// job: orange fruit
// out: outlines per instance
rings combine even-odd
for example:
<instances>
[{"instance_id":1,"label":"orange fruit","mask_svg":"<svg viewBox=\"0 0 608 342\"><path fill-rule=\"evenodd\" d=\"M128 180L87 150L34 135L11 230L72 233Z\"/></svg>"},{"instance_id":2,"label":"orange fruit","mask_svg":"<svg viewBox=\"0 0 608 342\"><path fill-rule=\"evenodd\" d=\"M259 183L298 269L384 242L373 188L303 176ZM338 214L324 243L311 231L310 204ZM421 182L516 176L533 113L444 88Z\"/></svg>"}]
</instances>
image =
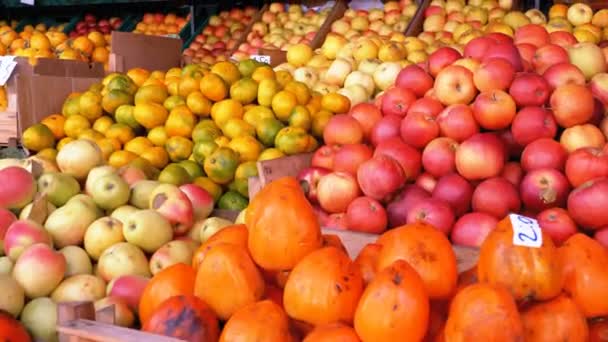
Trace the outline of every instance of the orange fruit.
<instances>
[{"instance_id":1,"label":"orange fruit","mask_svg":"<svg viewBox=\"0 0 608 342\"><path fill-rule=\"evenodd\" d=\"M330 112L337 114L345 113L350 110L350 102L349 98L343 95L336 93L330 93L322 96L321 103L322 108Z\"/></svg>"},{"instance_id":2,"label":"orange fruit","mask_svg":"<svg viewBox=\"0 0 608 342\"><path fill-rule=\"evenodd\" d=\"M287 49L286 60L292 65L296 67L300 67L306 65L313 56L313 51L311 47L303 43L299 43L291 46Z\"/></svg>"},{"instance_id":3,"label":"orange fruit","mask_svg":"<svg viewBox=\"0 0 608 342\"><path fill-rule=\"evenodd\" d=\"M86 139L94 142L100 139L104 139L104 135L92 129L87 129L83 131L78 135L78 139Z\"/></svg>"},{"instance_id":4,"label":"orange fruit","mask_svg":"<svg viewBox=\"0 0 608 342\"><path fill-rule=\"evenodd\" d=\"M150 72L142 68L133 68L129 70L128 70L126 74L137 86L137 87L141 87L143 83L147 80L150 74Z\"/></svg>"},{"instance_id":5,"label":"orange fruit","mask_svg":"<svg viewBox=\"0 0 608 342\"><path fill-rule=\"evenodd\" d=\"M72 47L80 52L86 56L90 56L95 48L95 44L85 36L80 36L75 39L72 43Z\"/></svg>"},{"instance_id":6,"label":"orange fruit","mask_svg":"<svg viewBox=\"0 0 608 342\"><path fill-rule=\"evenodd\" d=\"M244 135L236 138L231 141L228 145L229 148L238 153L240 162L255 161L258 159L263 149L263 145L253 137L248 135Z\"/></svg>"},{"instance_id":7,"label":"orange fruit","mask_svg":"<svg viewBox=\"0 0 608 342\"><path fill-rule=\"evenodd\" d=\"M99 118L93 123L93 124L92 128L97 131L105 135L106 132L114 122L111 117L107 116L103 116Z\"/></svg>"},{"instance_id":8,"label":"orange fruit","mask_svg":"<svg viewBox=\"0 0 608 342\"><path fill-rule=\"evenodd\" d=\"M35 155L37 156L46 159L50 161L56 161L56 157L58 152L56 149L52 148L47 148L40 151Z\"/></svg>"},{"instance_id":9,"label":"orange fruit","mask_svg":"<svg viewBox=\"0 0 608 342\"><path fill-rule=\"evenodd\" d=\"M288 83L293 80L293 77L290 72L289 72L285 70L280 70L276 72L275 77L280 86L283 87Z\"/></svg>"},{"instance_id":10,"label":"orange fruit","mask_svg":"<svg viewBox=\"0 0 608 342\"><path fill-rule=\"evenodd\" d=\"M104 160L108 160L112 153L116 151L114 143L111 139L105 138L104 138L97 140L96 143L99 147L101 149Z\"/></svg>"},{"instance_id":11,"label":"orange fruit","mask_svg":"<svg viewBox=\"0 0 608 342\"><path fill-rule=\"evenodd\" d=\"M200 81L200 90L203 95L207 98L214 102L220 101L226 98L228 94L228 88L225 81L219 76L213 73L209 73L203 77Z\"/></svg>"},{"instance_id":12,"label":"orange fruit","mask_svg":"<svg viewBox=\"0 0 608 342\"><path fill-rule=\"evenodd\" d=\"M77 115L72 115L66 118L64 125L64 131L66 136L76 139L81 132L85 130L90 128L91 126L90 122L82 115L76 114Z\"/></svg>"},{"instance_id":13,"label":"orange fruit","mask_svg":"<svg viewBox=\"0 0 608 342\"><path fill-rule=\"evenodd\" d=\"M211 101L204 96L201 91L194 91L189 94L186 99L186 104L191 111L195 114L199 116L205 117L209 116L211 109Z\"/></svg>"},{"instance_id":14,"label":"orange fruit","mask_svg":"<svg viewBox=\"0 0 608 342\"><path fill-rule=\"evenodd\" d=\"M91 57L92 62L107 63L109 60L110 53L109 51L106 47L96 47L93 51Z\"/></svg>"},{"instance_id":15,"label":"orange fruit","mask_svg":"<svg viewBox=\"0 0 608 342\"><path fill-rule=\"evenodd\" d=\"M87 36L88 39L94 43L95 47L105 47L106 45L106 41L103 34L101 32L97 31L91 31Z\"/></svg>"},{"instance_id":16,"label":"orange fruit","mask_svg":"<svg viewBox=\"0 0 608 342\"><path fill-rule=\"evenodd\" d=\"M165 167L169 162L169 157L167 152L164 147L156 146L148 147L140 154L140 157L146 160L153 166L160 169Z\"/></svg>"},{"instance_id":17,"label":"orange fruit","mask_svg":"<svg viewBox=\"0 0 608 342\"><path fill-rule=\"evenodd\" d=\"M138 155L141 155L147 148L152 147L154 146L152 142L148 139L145 137L136 137L131 140L125 143L124 147L123 149L127 151L132 152Z\"/></svg>"},{"instance_id":18,"label":"orange fruit","mask_svg":"<svg viewBox=\"0 0 608 342\"><path fill-rule=\"evenodd\" d=\"M287 91L292 92L296 97L298 104L303 105L307 104L310 98L310 92L308 88L304 83L296 81L291 81L285 85L284 90Z\"/></svg>"},{"instance_id":19,"label":"orange fruit","mask_svg":"<svg viewBox=\"0 0 608 342\"><path fill-rule=\"evenodd\" d=\"M170 113L165 123L165 129L169 137L178 136L186 137L190 137L196 123L196 118L190 109L186 106L181 105L174 108Z\"/></svg>"},{"instance_id":20,"label":"orange fruit","mask_svg":"<svg viewBox=\"0 0 608 342\"><path fill-rule=\"evenodd\" d=\"M65 137L58 141L56 148L58 151L62 149L61 148L70 142L71 142L77 139L70 137Z\"/></svg>"},{"instance_id":21,"label":"orange fruit","mask_svg":"<svg viewBox=\"0 0 608 342\"><path fill-rule=\"evenodd\" d=\"M215 122L220 128L231 118L242 118L244 113L243 107L241 103L235 100L231 99L227 99L215 103L211 108L211 116Z\"/></svg>"},{"instance_id":22,"label":"orange fruit","mask_svg":"<svg viewBox=\"0 0 608 342\"><path fill-rule=\"evenodd\" d=\"M108 160L108 164L115 167L115 168L119 168L128 164L132 161L138 158L139 157L135 154L131 152L122 150L118 150L120 151L115 151L109 156Z\"/></svg>"},{"instance_id":23,"label":"orange fruit","mask_svg":"<svg viewBox=\"0 0 608 342\"><path fill-rule=\"evenodd\" d=\"M188 159L192 153L193 146L193 142L185 137L178 136L174 136L169 138L165 144L165 148L168 154L171 161L176 162Z\"/></svg>"},{"instance_id":24,"label":"orange fruit","mask_svg":"<svg viewBox=\"0 0 608 342\"><path fill-rule=\"evenodd\" d=\"M135 95L134 101L136 105L141 103L150 102L161 104L166 100L169 95L167 90L164 84L155 84L153 85L146 85L139 88Z\"/></svg>"},{"instance_id":25,"label":"orange fruit","mask_svg":"<svg viewBox=\"0 0 608 342\"><path fill-rule=\"evenodd\" d=\"M168 136L164 126L160 126L154 128L149 131L147 136L150 141L156 146L164 146L169 137Z\"/></svg>"},{"instance_id":26,"label":"orange fruit","mask_svg":"<svg viewBox=\"0 0 608 342\"><path fill-rule=\"evenodd\" d=\"M36 32L32 34L32 35L29 42L30 47L36 50L50 50L52 46L51 45L50 41L46 35L42 33L38 32Z\"/></svg>"},{"instance_id":27,"label":"orange fruit","mask_svg":"<svg viewBox=\"0 0 608 342\"><path fill-rule=\"evenodd\" d=\"M34 125L27 128L23 133L21 139L23 146L29 150L37 152L47 148L52 148L55 144L55 137L53 133L50 128L41 123L39 123Z\"/></svg>"},{"instance_id":28,"label":"orange fruit","mask_svg":"<svg viewBox=\"0 0 608 342\"><path fill-rule=\"evenodd\" d=\"M151 129L163 125L167 119L168 115L168 111L163 105L155 103L141 103L136 105L133 111L134 118L138 123L148 129Z\"/></svg>"},{"instance_id":29,"label":"orange fruit","mask_svg":"<svg viewBox=\"0 0 608 342\"><path fill-rule=\"evenodd\" d=\"M287 122L291 113L293 109L298 103L296 95L288 91L282 90L275 94L272 99L272 108L277 118L283 122Z\"/></svg>"},{"instance_id":30,"label":"orange fruit","mask_svg":"<svg viewBox=\"0 0 608 342\"><path fill-rule=\"evenodd\" d=\"M117 139L120 143L124 145L135 137L133 130L128 125L120 123L115 123L110 126L104 135L108 138L112 138Z\"/></svg>"},{"instance_id":31,"label":"orange fruit","mask_svg":"<svg viewBox=\"0 0 608 342\"><path fill-rule=\"evenodd\" d=\"M90 121L93 121L102 116L103 112L102 105L102 97L99 93L92 91L86 91L79 96L79 113L84 116Z\"/></svg>"},{"instance_id":32,"label":"orange fruit","mask_svg":"<svg viewBox=\"0 0 608 342\"><path fill-rule=\"evenodd\" d=\"M63 115L59 114L52 114L43 119L41 122L43 124L50 129L56 139L59 140L65 136L64 130L64 126L66 119Z\"/></svg>"},{"instance_id":33,"label":"orange fruit","mask_svg":"<svg viewBox=\"0 0 608 342\"><path fill-rule=\"evenodd\" d=\"M253 72L251 76L251 78L257 82L259 82L264 79L274 79L275 77L275 73L271 67L267 65L263 65L256 68Z\"/></svg>"},{"instance_id":34,"label":"orange fruit","mask_svg":"<svg viewBox=\"0 0 608 342\"><path fill-rule=\"evenodd\" d=\"M189 76L185 76L180 79L180 81L178 84L178 95L184 98L185 98L191 93L200 89L200 80L197 78Z\"/></svg>"},{"instance_id":35,"label":"orange fruit","mask_svg":"<svg viewBox=\"0 0 608 342\"><path fill-rule=\"evenodd\" d=\"M217 63L212 66L211 71L212 73L216 74L222 78L228 85L231 85L240 79L241 75L236 65L230 62L226 61L222 61Z\"/></svg>"}]
</instances>

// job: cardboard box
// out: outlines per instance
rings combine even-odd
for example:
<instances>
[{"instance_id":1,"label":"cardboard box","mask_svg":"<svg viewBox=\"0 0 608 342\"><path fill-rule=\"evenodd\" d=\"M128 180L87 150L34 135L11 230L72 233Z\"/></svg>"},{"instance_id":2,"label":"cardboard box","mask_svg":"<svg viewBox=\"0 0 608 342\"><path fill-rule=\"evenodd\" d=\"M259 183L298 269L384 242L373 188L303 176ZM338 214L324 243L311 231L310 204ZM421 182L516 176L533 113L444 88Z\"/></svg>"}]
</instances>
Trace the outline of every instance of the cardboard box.
<instances>
[{"instance_id":1,"label":"cardboard box","mask_svg":"<svg viewBox=\"0 0 608 342\"><path fill-rule=\"evenodd\" d=\"M182 40L178 38L148 35L124 32L113 31L111 38L111 52L109 60L109 72L125 72L133 68L143 68L149 70L161 70L165 71L171 68L180 66L181 56Z\"/></svg>"},{"instance_id":2,"label":"cardboard box","mask_svg":"<svg viewBox=\"0 0 608 342\"><path fill-rule=\"evenodd\" d=\"M28 127L39 122L45 117L51 114L60 113L65 99L72 92L84 91L93 84L102 80L104 76L103 64L67 60L40 58L35 66L30 65L27 58L15 58L17 65L6 85L8 102L7 110L0 113L0 144L8 144L11 139L20 139L22 132Z\"/></svg>"}]
</instances>

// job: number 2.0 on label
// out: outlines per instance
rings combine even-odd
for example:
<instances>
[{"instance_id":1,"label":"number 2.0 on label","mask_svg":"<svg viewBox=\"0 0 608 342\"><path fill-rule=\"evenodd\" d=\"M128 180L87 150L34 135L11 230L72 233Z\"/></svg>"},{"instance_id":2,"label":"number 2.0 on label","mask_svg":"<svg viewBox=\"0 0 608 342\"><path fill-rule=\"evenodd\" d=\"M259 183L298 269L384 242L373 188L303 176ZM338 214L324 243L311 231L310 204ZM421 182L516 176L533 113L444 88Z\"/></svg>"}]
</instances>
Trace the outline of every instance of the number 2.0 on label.
<instances>
[{"instance_id":1,"label":"number 2.0 on label","mask_svg":"<svg viewBox=\"0 0 608 342\"><path fill-rule=\"evenodd\" d=\"M525 216L514 214L510 214L509 216L513 229L513 244L515 245L536 248L542 247L542 234L540 226L536 220Z\"/></svg>"}]
</instances>

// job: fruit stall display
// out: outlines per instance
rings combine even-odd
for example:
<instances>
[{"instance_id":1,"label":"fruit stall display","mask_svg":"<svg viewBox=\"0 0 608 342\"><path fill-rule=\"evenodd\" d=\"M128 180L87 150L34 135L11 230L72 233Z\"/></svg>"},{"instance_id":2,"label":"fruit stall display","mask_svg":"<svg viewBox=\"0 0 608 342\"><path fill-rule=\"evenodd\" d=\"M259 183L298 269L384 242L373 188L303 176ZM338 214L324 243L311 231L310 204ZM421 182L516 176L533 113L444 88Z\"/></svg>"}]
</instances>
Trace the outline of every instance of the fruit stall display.
<instances>
[{"instance_id":1,"label":"fruit stall display","mask_svg":"<svg viewBox=\"0 0 608 342\"><path fill-rule=\"evenodd\" d=\"M123 74L112 73L85 92L70 95L64 103L62 113L51 115L23 132L23 147L43 158L54 160L57 153L68 143L76 139L91 139L99 144L104 158L110 165L119 168L139 158L155 173L160 181L179 185L193 181L205 187L217 199L220 209L241 209L247 204L248 188L247 178L257 174L256 161L313 151L317 147L327 121L335 114L348 112L350 105L348 97L335 93L323 95L313 94L304 83L296 81L285 71L274 72L269 66L248 60L235 65L230 62L219 62L207 68L194 64L170 70L166 73L135 69Z\"/></svg>"},{"instance_id":2,"label":"fruit stall display","mask_svg":"<svg viewBox=\"0 0 608 342\"><path fill-rule=\"evenodd\" d=\"M158 72L135 68L123 74L112 73L86 91L69 95L61 111L26 129L21 142L31 154L27 159L0 159L0 179L11 179L0 186L0 310L0 333L24 340L57 340L59 303L93 301L96 311L113 305L116 326L192 341L268 340L273 341L479 341L605 341L608 334L608 118L608 49L603 42L608 13L583 4L552 6L543 21L540 12L512 10L509 1L431 1L425 8L423 30L415 37L360 30L357 10L348 12L317 51L302 41L286 47L286 63L274 68L254 60L204 62ZM264 164L286 156L311 160L302 169L266 170ZM248 200L250 179L257 176L260 166L274 178ZM472 267L461 267L457 245L476 250ZM235 221L219 217L216 209L231 209ZM382 12L386 19L393 5L389 1ZM354 239L363 244L353 252ZM342 23L351 28L340 34Z\"/></svg>"},{"instance_id":3,"label":"fruit stall display","mask_svg":"<svg viewBox=\"0 0 608 342\"><path fill-rule=\"evenodd\" d=\"M246 7L244 8L235 8L228 10L224 10L216 15L211 15L208 19L207 24L193 37L192 41L186 44L183 52L184 60L188 63L199 63L214 64L215 62L228 60L240 41L245 37L246 31L258 11L255 7Z\"/></svg>"},{"instance_id":4,"label":"fruit stall display","mask_svg":"<svg viewBox=\"0 0 608 342\"><path fill-rule=\"evenodd\" d=\"M171 35L175 35L180 36L180 35L190 19L190 14L181 15L171 12L167 13L148 13L144 14L141 20L137 23L133 32L149 35L158 35L162 36ZM184 35L188 35L185 31Z\"/></svg>"}]
</instances>

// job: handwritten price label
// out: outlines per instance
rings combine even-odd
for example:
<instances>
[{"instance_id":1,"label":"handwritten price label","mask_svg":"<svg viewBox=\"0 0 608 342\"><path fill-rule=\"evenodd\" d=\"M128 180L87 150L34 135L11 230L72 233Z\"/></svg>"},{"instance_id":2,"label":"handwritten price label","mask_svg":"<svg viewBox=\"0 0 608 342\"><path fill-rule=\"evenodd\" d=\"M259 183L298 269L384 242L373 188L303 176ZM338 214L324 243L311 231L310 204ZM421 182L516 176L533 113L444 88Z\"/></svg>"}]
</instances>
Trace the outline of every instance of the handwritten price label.
<instances>
[{"instance_id":1,"label":"handwritten price label","mask_svg":"<svg viewBox=\"0 0 608 342\"><path fill-rule=\"evenodd\" d=\"M35 4L35 0L20 0L21 3L24 4L33 6Z\"/></svg>"},{"instance_id":2,"label":"handwritten price label","mask_svg":"<svg viewBox=\"0 0 608 342\"><path fill-rule=\"evenodd\" d=\"M261 63L270 64L271 60L270 56L266 55L251 55L250 58Z\"/></svg>"},{"instance_id":3,"label":"handwritten price label","mask_svg":"<svg viewBox=\"0 0 608 342\"><path fill-rule=\"evenodd\" d=\"M0 86L4 86L6 84L12 73L17 64L18 63L14 61L15 56L4 56L0 57Z\"/></svg>"},{"instance_id":4,"label":"handwritten price label","mask_svg":"<svg viewBox=\"0 0 608 342\"><path fill-rule=\"evenodd\" d=\"M540 248L542 244L542 234L540 226L536 220L525 216L514 214L510 214L509 216L513 229L513 245L536 248Z\"/></svg>"}]
</instances>

